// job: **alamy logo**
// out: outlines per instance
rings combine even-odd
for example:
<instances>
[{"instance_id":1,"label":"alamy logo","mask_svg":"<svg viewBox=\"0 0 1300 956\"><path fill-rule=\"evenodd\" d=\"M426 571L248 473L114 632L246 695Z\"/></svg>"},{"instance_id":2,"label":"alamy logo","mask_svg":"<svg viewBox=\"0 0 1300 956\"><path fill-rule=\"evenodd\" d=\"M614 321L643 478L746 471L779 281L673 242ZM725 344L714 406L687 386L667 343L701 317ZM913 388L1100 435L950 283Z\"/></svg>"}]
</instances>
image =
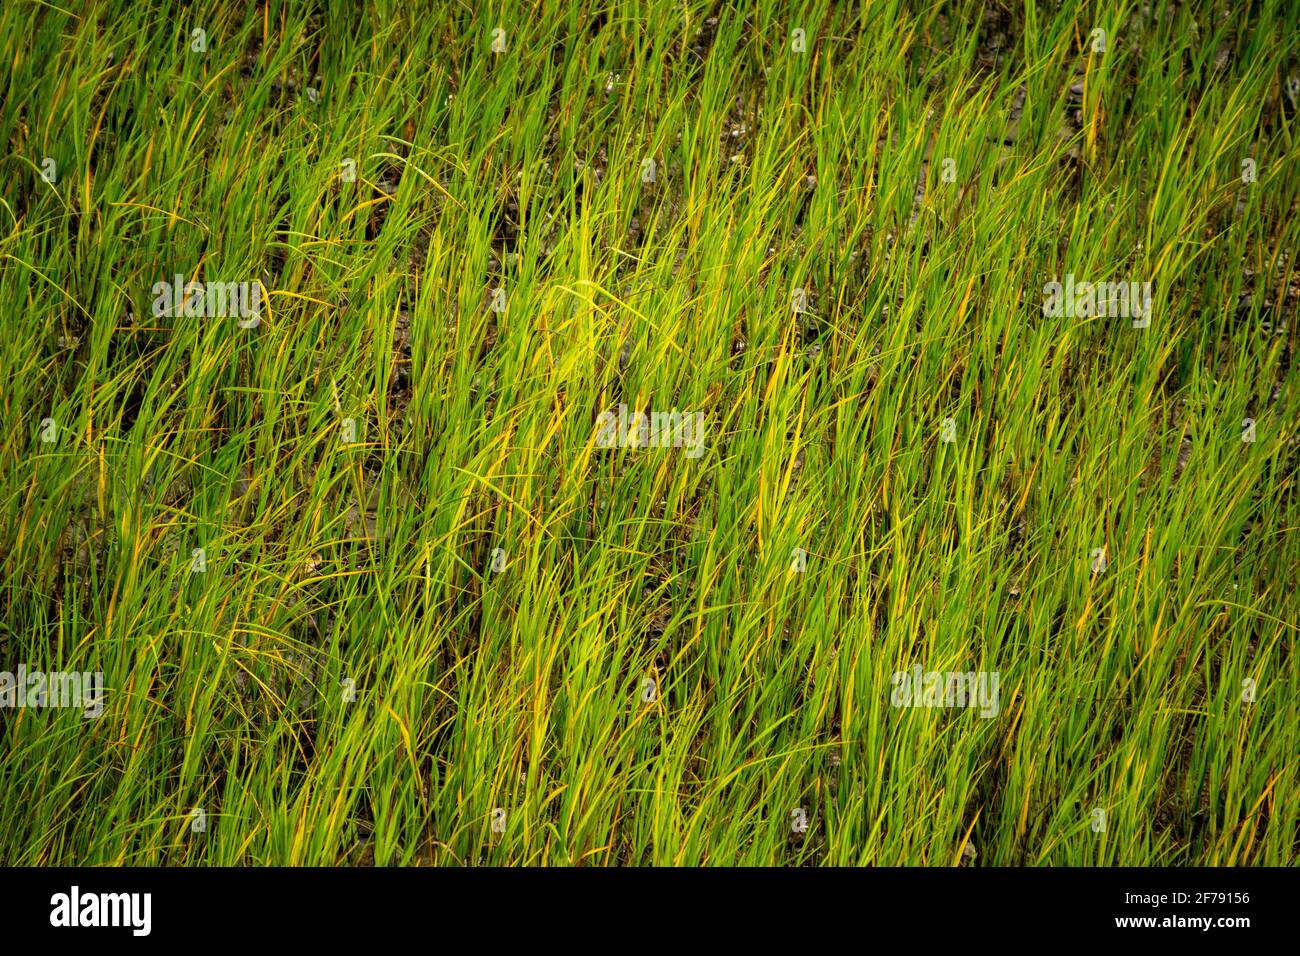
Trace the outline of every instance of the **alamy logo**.
<instances>
[{"instance_id":1,"label":"alamy logo","mask_svg":"<svg viewBox=\"0 0 1300 956\"><path fill-rule=\"evenodd\" d=\"M98 718L102 713L104 702L103 672L28 672L25 664L20 664L16 674L8 671L0 671L0 708L53 707L82 709L84 719Z\"/></svg>"},{"instance_id":2,"label":"alamy logo","mask_svg":"<svg viewBox=\"0 0 1300 956\"><path fill-rule=\"evenodd\" d=\"M1053 281L1043 285L1043 314L1053 317L1118 317L1134 319L1133 328L1149 327L1152 296L1150 282L1076 282L1073 273L1065 275L1065 284Z\"/></svg>"},{"instance_id":3,"label":"alamy logo","mask_svg":"<svg viewBox=\"0 0 1300 956\"><path fill-rule=\"evenodd\" d=\"M50 922L52 927L129 927L137 937L150 935L151 929L151 893L81 893L78 886L72 885L70 893L59 893L52 896Z\"/></svg>"},{"instance_id":4,"label":"alamy logo","mask_svg":"<svg viewBox=\"0 0 1300 956\"><path fill-rule=\"evenodd\" d=\"M238 317L240 328L256 328L260 322L261 286L259 282L184 282L184 276L176 274L173 282L162 281L154 284L151 291L155 298L151 309L155 318L170 315L192 318L209 317Z\"/></svg>"},{"instance_id":5,"label":"alamy logo","mask_svg":"<svg viewBox=\"0 0 1300 956\"><path fill-rule=\"evenodd\" d=\"M696 459L703 454L704 412L635 412L629 415L626 404L619 404L617 416L613 411L605 411L598 416L599 430L597 436L597 445L602 448L621 447L677 447L686 449L686 458Z\"/></svg>"},{"instance_id":6,"label":"alamy logo","mask_svg":"<svg viewBox=\"0 0 1300 956\"><path fill-rule=\"evenodd\" d=\"M981 718L994 718L999 710L999 672L925 672L919 664L910 671L894 672L891 682L894 686L891 696L891 705L895 707L979 707Z\"/></svg>"}]
</instances>

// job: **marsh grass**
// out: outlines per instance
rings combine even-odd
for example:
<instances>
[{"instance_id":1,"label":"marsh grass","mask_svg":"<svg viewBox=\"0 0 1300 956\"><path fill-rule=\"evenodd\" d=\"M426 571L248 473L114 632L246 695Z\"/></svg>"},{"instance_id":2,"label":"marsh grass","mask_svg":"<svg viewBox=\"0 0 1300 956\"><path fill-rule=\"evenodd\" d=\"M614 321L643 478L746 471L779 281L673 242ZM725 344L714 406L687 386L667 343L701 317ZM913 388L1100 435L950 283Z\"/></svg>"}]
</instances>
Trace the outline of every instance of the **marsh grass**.
<instances>
[{"instance_id":1,"label":"marsh grass","mask_svg":"<svg viewBox=\"0 0 1300 956\"><path fill-rule=\"evenodd\" d=\"M60 5L13 0L0 11L1 297L0 664L103 671L110 689L105 714L0 709L0 861L10 864L961 864L1100 864L1295 864L1300 803L1296 326L1298 12L1289 2L1184 4L807 3L795 18L773 2L498 5L373 3L366 15L308 4ZM179 272L194 281L259 281L267 293L259 326L150 314L151 287ZM914 667L1000 674L1000 713L890 707L890 676ZM1043 315L1042 285L1065 276L1153 283L1152 321ZM597 416L618 407L705 413L705 451L597 446Z\"/></svg>"}]
</instances>

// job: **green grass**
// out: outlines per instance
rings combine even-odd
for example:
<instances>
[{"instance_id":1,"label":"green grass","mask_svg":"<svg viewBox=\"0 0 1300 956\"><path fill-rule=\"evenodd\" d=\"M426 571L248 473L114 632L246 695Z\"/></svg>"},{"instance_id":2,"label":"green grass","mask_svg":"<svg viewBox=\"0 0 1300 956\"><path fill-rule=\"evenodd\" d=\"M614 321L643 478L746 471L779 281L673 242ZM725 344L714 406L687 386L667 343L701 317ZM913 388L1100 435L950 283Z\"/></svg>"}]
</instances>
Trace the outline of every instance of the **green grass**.
<instances>
[{"instance_id":1,"label":"green grass","mask_svg":"<svg viewBox=\"0 0 1300 956\"><path fill-rule=\"evenodd\" d=\"M71 709L0 709L0 864L930 865L978 865L1296 865L1299 845L1300 391L1295 382L1300 11L1295 4L979 3L754 3L498 4L254 5L12 2L0 11L0 303L0 669L103 671L109 694L98 720ZM891 675L914 668L999 674L999 712L891 707ZM208 282L261 282L262 322L152 314L153 285L177 275ZM597 416L618 408L705 413L704 450L599 447ZM1151 282L1151 321L1044 315L1044 283L1075 280Z\"/></svg>"}]
</instances>

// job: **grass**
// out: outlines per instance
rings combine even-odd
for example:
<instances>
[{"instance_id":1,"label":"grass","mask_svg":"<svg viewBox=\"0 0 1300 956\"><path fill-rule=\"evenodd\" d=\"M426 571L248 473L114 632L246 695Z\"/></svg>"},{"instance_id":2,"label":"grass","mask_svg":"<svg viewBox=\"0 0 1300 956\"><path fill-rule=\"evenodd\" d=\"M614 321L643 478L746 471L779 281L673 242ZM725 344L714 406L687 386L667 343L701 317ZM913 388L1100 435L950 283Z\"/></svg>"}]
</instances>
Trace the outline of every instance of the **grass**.
<instances>
[{"instance_id":1,"label":"grass","mask_svg":"<svg viewBox=\"0 0 1300 956\"><path fill-rule=\"evenodd\" d=\"M978 3L760 3L373 4L366 14L307 3L57 4L12 0L1 11L0 181L0 667L103 673L108 693L99 719L72 708L0 708L0 861L7 864L340 865L1296 865L1299 845L1300 391L1295 384L1300 13L1294 4ZM916 668L999 675L998 712L892 706L893 674ZM704 413L704 448L600 447L598 415L619 407ZM154 287L179 273L188 281L258 283L261 322L153 313ZM1045 283L1149 281L1149 326L1118 316L1044 314Z\"/></svg>"}]
</instances>

